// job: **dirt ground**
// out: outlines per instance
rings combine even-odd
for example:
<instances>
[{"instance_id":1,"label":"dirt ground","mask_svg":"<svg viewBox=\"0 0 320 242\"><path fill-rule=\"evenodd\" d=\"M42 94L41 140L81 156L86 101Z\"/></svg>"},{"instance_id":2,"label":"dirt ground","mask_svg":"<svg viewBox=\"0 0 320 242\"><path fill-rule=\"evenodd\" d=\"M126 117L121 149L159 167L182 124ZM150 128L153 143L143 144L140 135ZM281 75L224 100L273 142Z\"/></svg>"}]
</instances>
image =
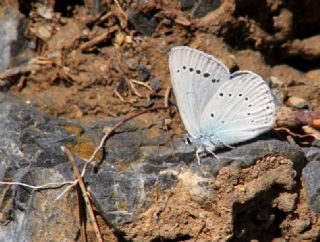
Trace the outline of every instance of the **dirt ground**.
<instances>
[{"instance_id":1,"label":"dirt ground","mask_svg":"<svg viewBox=\"0 0 320 242\"><path fill-rule=\"evenodd\" d=\"M173 95L169 91L171 86L168 65L168 51L173 47L179 45L187 45L204 51L215 56L222 61L233 71L240 69L253 71L261 75L272 87L281 111L276 127L292 128L296 132L303 135L307 133L317 134L320 93L320 26L320 1L268 0L259 1L249 0L193 1L171 1L161 0L139 1L120 1L107 0L101 1L98 9L92 4L96 1L53 1L48 4L43 4L39 1L20 1L18 9L29 18L25 34L32 48L28 48L15 58L15 63L23 63L27 56L31 58L28 71L11 77L10 91L26 102L48 114L64 119L78 120L82 123L88 123L112 117L118 117L151 107L164 106L168 101L172 108L170 113L163 111L168 129L177 136L185 133L181 120L174 106L175 102ZM305 207L306 201L301 187L301 197L295 212L301 217L306 217L316 222L315 216ZM281 225L289 235L296 226L289 221ZM309 145L308 140L298 139L300 145ZM307 108L307 117L302 115L301 108ZM288 115L294 119L288 121ZM286 234L282 234L281 238L286 238Z\"/></svg>"}]
</instances>

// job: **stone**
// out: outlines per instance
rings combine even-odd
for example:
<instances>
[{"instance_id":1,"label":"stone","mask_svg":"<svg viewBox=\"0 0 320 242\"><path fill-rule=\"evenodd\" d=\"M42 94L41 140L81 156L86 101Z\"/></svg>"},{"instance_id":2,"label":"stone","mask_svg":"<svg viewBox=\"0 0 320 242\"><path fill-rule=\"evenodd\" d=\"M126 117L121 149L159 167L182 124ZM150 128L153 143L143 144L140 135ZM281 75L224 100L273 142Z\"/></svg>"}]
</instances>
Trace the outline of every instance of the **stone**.
<instances>
[{"instance_id":1,"label":"stone","mask_svg":"<svg viewBox=\"0 0 320 242\"><path fill-rule=\"evenodd\" d=\"M182 0L178 0L180 1L182 10L186 11L190 11L193 17L200 18L204 16L210 12L215 10L221 5L221 1L219 0L202 0L198 1Z\"/></svg>"},{"instance_id":2,"label":"stone","mask_svg":"<svg viewBox=\"0 0 320 242\"><path fill-rule=\"evenodd\" d=\"M75 141L75 136L67 133L64 127L69 125L68 122L56 119L52 117L48 117L30 107L16 101L7 95L0 93L0 181L11 181L27 183L33 185L37 185L52 182L56 182L73 179L72 172L65 156L59 147ZM1 214L7 218L7 225L1 223L0 228L0 241L6 241L10 242L21 241L42 241L44 237L49 240L64 241L72 241L78 230L77 226L78 222L70 209L70 198L77 199L73 194L71 197L65 197L58 201L53 201L62 191L58 189L52 190L44 190L40 193L36 192L32 193L32 189L18 186L12 186L5 190L6 186L0 185L0 193L4 198L1 209ZM14 194L13 199L9 198Z\"/></svg>"},{"instance_id":3,"label":"stone","mask_svg":"<svg viewBox=\"0 0 320 242\"><path fill-rule=\"evenodd\" d=\"M150 36L152 35L158 25L158 23L153 17L149 17L144 14L143 13L133 9L129 8L128 11L128 18L129 22L133 25L136 30L145 35Z\"/></svg>"},{"instance_id":4,"label":"stone","mask_svg":"<svg viewBox=\"0 0 320 242\"><path fill-rule=\"evenodd\" d=\"M146 81L148 80L150 76L150 72L148 68L143 64L140 64L139 67L139 72L141 80L145 82Z\"/></svg>"},{"instance_id":5,"label":"stone","mask_svg":"<svg viewBox=\"0 0 320 242\"><path fill-rule=\"evenodd\" d=\"M319 160L313 160L306 165L303 170L303 181L305 186L307 197L308 204L311 209L318 214L320 214L320 182L319 178L320 170L320 164Z\"/></svg>"},{"instance_id":6,"label":"stone","mask_svg":"<svg viewBox=\"0 0 320 242\"><path fill-rule=\"evenodd\" d=\"M308 103L305 99L295 96L290 96L292 97L288 98L287 103L288 106L293 107L299 109L306 109L311 110L311 106L310 103Z\"/></svg>"},{"instance_id":7,"label":"stone","mask_svg":"<svg viewBox=\"0 0 320 242\"><path fill-rule=\"evenodd\" d=\"M218 159L211 156L203 157L200 167L195 157L194 147L184 143L181 138L171 138L171 134L163 128L163 117L156 113L146 113L126 123L117 129L104 145L103 150L96 158L95 165L88 165L84 180L96 208L113 229L126 236L118 235L120 239L135 241L150 241L162 238L172 239L177 238L182 234L190 238L198 237L199 241L207 241L210 234L210 239L223 241L241 236L243 229L254 223L257 213L263 219L253 228L262 231L260 240L274 220L284 219L273 212L274 207L290 214L296 204L297 188L302 169L306 163L303 151L297 146L276 140L265 134L265 140L258 139L236 145L234 149L217 150ZM104 129L109 130L120 122L123 118L109 119L84 126L79 124L47 116L22 103L16 101L6 94L0 93L0 181L14 181L37 185L53 182L74 180L71 165L59 147L68 146L75 155L79 168L83 166L84 158L88 158L102 138ZM44 236L47 240L72 241L78 232L78 217L75 208L76 194L70 191L59 200L55 201L65 187L37 192L21 186L11 186L6 192L4 187L0 185L0 192L5 193L0 215L4 220L0 225L0 241L43 241ZM248 229L245 235L249 238L253 230ZM202 231L205 223L206 230Z\"/></svg>"},{"instance_id":8,"label":"stone","mask_svg":"<svg viewBox=\"0 0 320 242\"><path fill-rule=\"evenodd\" d=\"M8 7L0 7L0 71L10 67L11 59L17 55L20 51L24 50L26 45L25 41L24 34L26 23L25 17L15 9Z\"/></svg>"},{"instance_id":9,"label":"stone","mask_svg":"<svg viewBox=\"0 0 320 242\"><path fill-rule=\"evenodd\" d=\"M152 89L156 92L159 92L161 89L161 80L157 79L152 79L154 80L151 80L149 85L150 85Z\"/></svg>"}]
</instances>

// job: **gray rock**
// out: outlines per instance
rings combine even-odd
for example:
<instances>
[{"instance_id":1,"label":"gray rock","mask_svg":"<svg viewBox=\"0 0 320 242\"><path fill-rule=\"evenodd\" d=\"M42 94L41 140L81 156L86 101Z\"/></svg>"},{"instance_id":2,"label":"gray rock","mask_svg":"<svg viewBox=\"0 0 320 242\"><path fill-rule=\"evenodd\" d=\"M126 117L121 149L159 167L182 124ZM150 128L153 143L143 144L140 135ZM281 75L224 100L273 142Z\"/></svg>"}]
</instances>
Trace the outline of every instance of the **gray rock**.
<instances>
[{"instance_id":1,"label":"gray rock","mask_svg":"<svg viewBox=\"0 0 320 242\"><path fill-rule=\"evenodd\" d=\"M5 7L0 7L0 70L4 70L10 66L12 61L12 58L16 56L21 50L25 48L26 44L24 36L24 30L26 23L24 16L13 8Z\"/></svg>"},{"instance_id":2,"label":"gray rock","mask_svg":"<svg viewBox=\"0 0 320 242\"><path fill-rule=\"evenodd\" d=\"M315 160L308 163L303 170L303 180L304 182L307 195L307 199L309 207L318 214L320 214L320 182L319 178L320 170L320 164L319 160Z\"/></svg>"},{"instance_id":3,"label":"gray rock","mask_svg":"<svg viewBox=\"0 0 320 242\"><path fill-rule=\"evenodd\" d=\"M0 181L11 181L27 183L31 185L37 185L47 183L72 179L72 172L66 159L60 148L61 145L72 144L76 137L67 133L64 127L70 125L68 122L45 116L32 108L18 102L7 96L0 93ZM53 200L62 191L56 190L44 190L42 194L38 193L32 193L31 189L18 186L11 186L7 191L1 184L0 192L4 198L4 211L1 207L1 215L7 218L7 225L0 224L0 241L40 241L44 238L49 239L65 240L72 241L78 229L74 221L74 217L71 212L67 213L70 203L66 203L66 198L56 202ZM46 226L50 226L50 233L49 231ZM40 207L45 210L38 211Z\"/></svg>"},{"instance_id":4,"label":"gray rock","mask_svg":"<svg viewBox=\"0 0 320 242\"><path fill-rule=\"evenodd\" d=\"M210 12L216 10L221 4L221 0L201 0L197 1L187 0L179 0L179 1L181 4L181 8L186 11L190 11L193 17L199 18L204 16Z\"/></svg>"},{"instance_id":5,"label":"gray rock","mask_svg":"<svg viewBox=\"0 0 320 242\"><path fill-rule=\"evenodd\" d=\"M139 71L140 77L142 81L146 81L148 80L150 76L150 72L148 68L143 64L140 64L139 67Z\"/></svg>"},{"instance_id":6,"label":"gray rock","mask_svg":"<svg viewBox=\"0 0 320 242\"><path fill-rule=\"evenodd\" d=\"M239 144L234 150L217 150L218 160L211 156L203 157L200 167L195 159L194 148L186 144L180 139L172 139L168 132L162 129L162 122L157 114L145 114L120 127L106 142L101 163L94 166L90 165L84 178L91 196L98 210L107 220L110 225L121 234L125 234L126 239L134 241L148 241L159 238L159 228L168 228L160 233L165 238L176 238L185 233L192 237L202 233L202 229L192 229L201 221L209 225L208 230L211 234L219 234L219 240L225 240L230 237L230 232L239 222L238 215L248 211L257 211L263 207L269 217L274 216L270 211L272 206L284 206L279 197L283 191L295 197L296 181L305 163L303 152L299 147L275 140L255 141L245 144ZM76 150L80 138L78 133L69 131L76 129L82 131L81 139L88 147L97 145L103 135L102 128L115 126L122 118L110 119L84 127L78 124L49 117L25 105L15 101L4 94L0 94L0 181L7 180L37 185L74 179L69 162L60 149L60 145L68 145L77 156L79 168L83 165L84 150ZM39 192L20 186L11 186L5 195L5 209L1 209L2 218L7 218L0 225L0 241L42 241L44 237L48 240L61 241L72 241L78 230L76 213L69 208L74 208L75 194L70 192L59 201L54 200L65 189L49 189ZM296 200L291 198L290 207L294 207ZM0 186L0 193L5 192L5 187ZM221 218L229 225L225 228ZM281 158L267 159L268 156ZM247 218L249 224L252 213ZM174 224L181 224L178 228ZM216 204L212 207L207 204ZM241 184L236 183L241 180Z\"/></svg>"},{"instance_id":7,"label":"gray rock","mask_svg":"<svg viewBox=\"0 0 320 242\"><path fill-rule=\"evenodd\" d=\"M145 35L150 36L152 35L158 25L158 23L153 17L149 17L144 14L143 13L133 9L129 9L128 12L128 18L129 22L133 25L136 30Z\"/></svg>"},{"instance_id":8,"label":"gray rock","mask_svg":"<svg viewBox=\"0 0 320 242\"><path fill-rule=\"evenodd\" d=\"M152 89L156 92L159 92L161 89L161 81L158 79L154 79L150 81L150 85Z\"/></svg>"}]
</instances>

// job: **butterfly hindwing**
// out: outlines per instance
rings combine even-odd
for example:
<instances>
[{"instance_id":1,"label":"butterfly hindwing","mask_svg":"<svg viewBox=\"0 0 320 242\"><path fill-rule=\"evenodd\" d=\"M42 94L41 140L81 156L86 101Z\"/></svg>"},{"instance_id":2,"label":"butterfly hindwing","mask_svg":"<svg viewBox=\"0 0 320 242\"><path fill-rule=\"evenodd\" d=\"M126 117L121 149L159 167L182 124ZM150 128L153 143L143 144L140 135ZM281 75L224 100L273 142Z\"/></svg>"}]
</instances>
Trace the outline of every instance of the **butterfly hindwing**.
<instances>
[{"instance_id":1,"label":"butterfly hindwing","mask_svg":"<svg viewBox=\"0 0 320 242\"><path fill-rule=\"evenodd\" d=\"M196 137L200 136L200 123L201 117L208 103L216 93L218 89L228 81L230 76L229 70L223 63L211 56L201 51L184 46L172 48L169 55L169 65L172 84L180 114L187 130L191 136Z\"/></svg>"},{"instance_id":2,"label":"butterfly hindwing","mask_svg":"<svg viewBox=\"0 0 320 242\"><path fill-rule=\"evenodd\" d=\"M232 74L229 81L220 87L210 100L201 115L201 133L213 135L220 141L225 144L231 144L236 143L250 139L270 129L275 119L275 107L273 97L268 86L260 76L248 71L239 71Z\"/></svg>"}]
</instances>

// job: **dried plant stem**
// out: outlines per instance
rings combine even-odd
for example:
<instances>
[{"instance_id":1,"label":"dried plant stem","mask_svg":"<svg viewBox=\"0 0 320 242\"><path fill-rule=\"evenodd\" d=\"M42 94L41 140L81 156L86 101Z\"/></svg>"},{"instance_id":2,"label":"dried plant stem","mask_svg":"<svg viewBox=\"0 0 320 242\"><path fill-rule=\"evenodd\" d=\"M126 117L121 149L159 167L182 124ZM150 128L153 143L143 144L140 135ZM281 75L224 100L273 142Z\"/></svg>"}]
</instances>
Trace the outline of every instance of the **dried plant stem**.
<instances>
[{"instance_id":1,"label":"dried plant stem","mask_svg":"<svg viewBox=\"0 0 320 242\"><path fill-rule=\"evenodd\" d=\"M77 179L79 186L82 192L82 195L85 201L93 226L97 239L98 242L103 242L103 239L97 222L93 209L90 199L89 199L87 191L84 183L79 170L77 166L76 162L73 155L69 149L65 147L61 147L62 150L64 151L68 158L72 166L74 175Z\"/></svg>"}]
</instances>

